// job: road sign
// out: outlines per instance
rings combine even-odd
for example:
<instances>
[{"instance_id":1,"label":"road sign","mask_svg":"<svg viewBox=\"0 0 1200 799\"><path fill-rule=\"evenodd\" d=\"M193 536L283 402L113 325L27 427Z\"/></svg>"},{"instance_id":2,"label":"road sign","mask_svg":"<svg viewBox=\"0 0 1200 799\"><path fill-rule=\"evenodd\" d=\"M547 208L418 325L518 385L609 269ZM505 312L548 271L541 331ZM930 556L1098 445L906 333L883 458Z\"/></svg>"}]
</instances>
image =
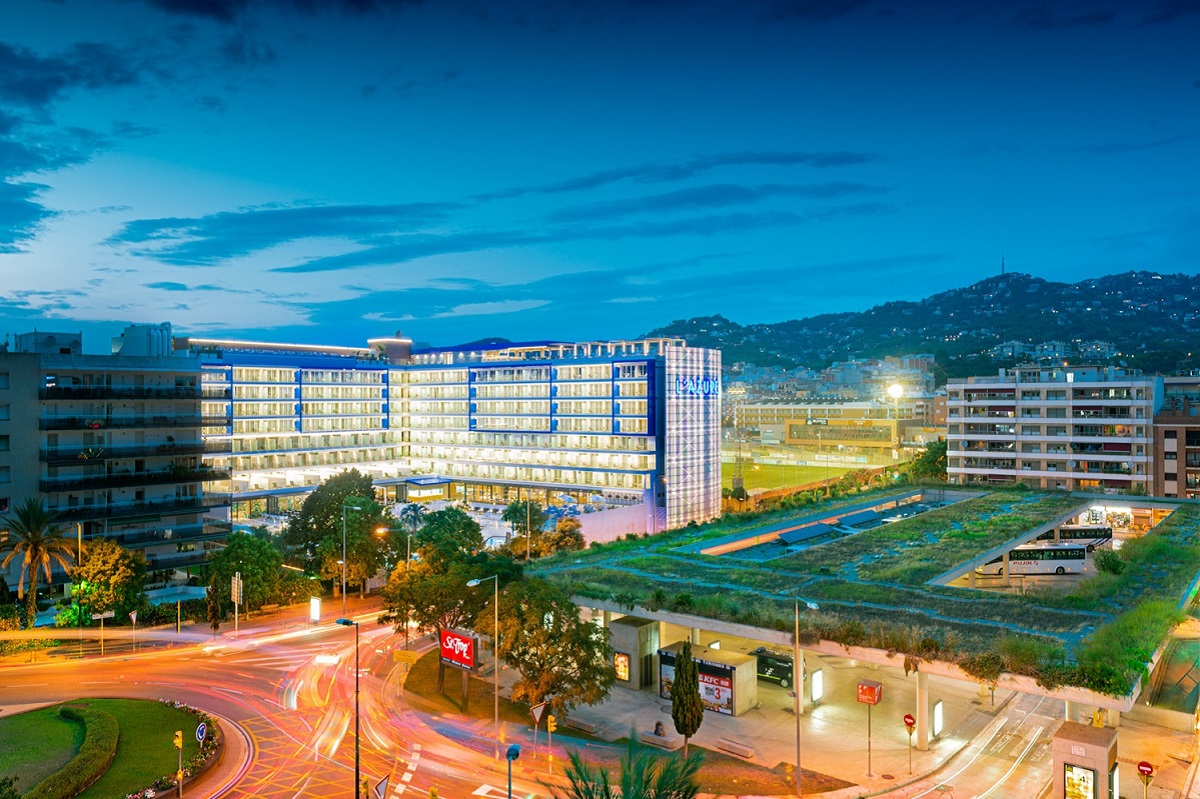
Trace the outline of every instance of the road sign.
<instances>
[{"instance_id":1,"label":"road sign","mask_svg":"<svg viewBox=\"0 0 1200 799\"><path fill-rule=\"evenodd\" d=\"M206 723L201 722L196 729L195 736L197 741L202 743L206 735L207 729Z\"/></svg>"},{"instance_id":2,"label":"road sign","mask_svg":"<svg viewBox=\"0 0 1200 799\"><path fill-rule=\"evenodd\" d=\"M530 711L536 726L540 723L541 718L548 704L544 702L530 707Z\"/></svg>"},{"instance_id":3,"label":"road sign","mask_svg":"<svg viewBox=\"0 0 1200 799\"><path fill-rule=\"evenodd\" d=\"M393 661L399 663L415 664L419 659L421 653L413 650L407 650L397 649L392 652Z\"/></svg>"},{"instance_id":4,"label":"road sign","mask_svg":"<svg viewBox=\"0 0 1200 799\"><path fill-rule=\"evenodd\" d=\"M911 714L905 714L903 718L904 723L910 734L915 726L915 717Z\"/></svg>"},{"instance_id":5,"label":"road sign","mask_svg":"<svg viewBox=\"0 0 1200 799\"><path fill-rule=\"evenodd\" d=\"M95 613L91 614L91 618L94 620L113 618L115 615L115 611L106 611L102 613Z\"/></svg>"},{"instance_id":6,"label":"road sign","mask_svg":"<svg viewBox=\"0 0 1200 799\"><path fill-rule=\"evenodd\" d=\"M1140 775L1147 776L1152 776L1154 772L1153 765L1146 761L1142 761L1137 764L1137 768Z\"/></svg>"},{"instance_id":7,"label":"road sign","mask_svg":"<svg viewBox=\"0 0 1200 799\"><path fill-rule=\"evenodd\" d=\"M879 703L882 697L882 683L870 680L860 680L857 685L857 700L861 703L875 705Z\"/></svg>"}]
</instances>

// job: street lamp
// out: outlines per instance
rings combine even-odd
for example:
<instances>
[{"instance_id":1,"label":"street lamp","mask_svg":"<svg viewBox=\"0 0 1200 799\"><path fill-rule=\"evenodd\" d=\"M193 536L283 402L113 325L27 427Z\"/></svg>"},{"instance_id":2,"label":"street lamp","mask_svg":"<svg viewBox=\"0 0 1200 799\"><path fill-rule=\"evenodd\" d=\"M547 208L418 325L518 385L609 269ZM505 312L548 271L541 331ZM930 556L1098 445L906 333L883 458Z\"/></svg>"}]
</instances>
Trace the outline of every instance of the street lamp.
<instances>
[{"instance_id":1,"label":"street lamp","mask_svg":"<svg viewBox=\"0 0 1200 799\"><path fill-rule=\"evenodd\" d=\"M355 630L355 768L354 781L355 789L354 794L356 799L361 799L360 778L360 745L359 722L359 623L348 618L338 618L335 623L345 626L354 626Z\"/></svg>"},{"instance_id":2,"label":"street lamp","mask_svg":"<svg viewBox=\"0 0 1200 799\"><path fill-rule=\"evenodd\" d=\"M492 575L481 579L472 579L465 584L469 587L476 587L488 580L494 581L494 594L493 605L494 615L493 640L494 662L493 666L494 700L494 759L498 760L499 756L498 688L499 658L498 609L498 575ZM510 770L512 761L510 756Z\"/></svg>"},{"instance_id":3,"label":"street lamp","mask_svg":"<svg viewBox=\"0 0 1200 799\"><path fill-rule=\"evenodd\" d=\"M794 615L793 662L792 678L794 702L794 713L796 725L796 796L801 797L802 774L801 759L801 716L803 701L802 697L803 689L803 669L799 641L799 608L800 600L796 600ZM807 609L815 611L819 609L818 604L804 599Z\"/></svg>"},{"instance_id":4,"label":"street lamp","mask_svg":"<svg viewBox=\"0 0 1200 799\"><path fill-rule=\"evenodd\" d=\"M520 757L520 745L515 743L510 745L506 753L507 764L508 768L508 799L512 799L512 763Z\"/></svg>"},{"instance_id":5,"label":"street lamp","mask_svg":"<svg viewBox=\"0 0 1200 799\"><path fill-rule=\"evenodd\" d=\"M895 431L897 446L898 448L901 442L898 406L899 399L903 396L904 392L903 386L898 383L894 383L888 386L887 391L888 395L892 398L893 402L895 425Z\"/></svg>"},{"instance_id":6,"label":"street lamp","mask_svg":"<svg viewBox=\"0 0 1200 799\"><path fill-rule=\"evenodd\" d=\"M413 533L410 529L406 531L406 573L410 572L411 568L411 540ZM409 650L409 630L411 623L411 605L406 609L405 630L405 642L404 646L405 650ZM399 532L401 528L393 528L381 525L375 529L376 535L385 535L390 532Z\"/></svg>"},{"instance_id":7,"label":"street lamp","mask_svg":"<svg viewBox=\"0 0 1200 799\"><path fill-rule=\"evenodd\" d=\"M346 570L347 548L347 531L346 512L348 509L359 510L363 510L362 506L354 505L343 502L341 507L342 517L342 549L341 572L341 588L343 609L343 614L346 614Z\"/></svg>"}]
</instances>

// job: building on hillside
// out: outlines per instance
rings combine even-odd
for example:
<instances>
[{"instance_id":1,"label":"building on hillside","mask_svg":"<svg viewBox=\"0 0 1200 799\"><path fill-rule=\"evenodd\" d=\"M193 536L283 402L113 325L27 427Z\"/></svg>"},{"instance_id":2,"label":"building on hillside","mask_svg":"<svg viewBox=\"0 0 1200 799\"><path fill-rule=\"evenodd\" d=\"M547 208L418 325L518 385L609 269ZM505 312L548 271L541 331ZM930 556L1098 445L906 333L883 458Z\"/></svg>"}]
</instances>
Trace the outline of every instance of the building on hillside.
<instances>
[{"instance_id":1,"label":"building on hillside","mask_svg":"<svg viewBox=\"0 0 1200 799\"><path fill-rule=\"evenodd\" d=\"M292 510L325 478L352 467L370 475L387 501L414 500L413 485L428 491L430 476L452 482L455 499L496 505L527 497L548 504L597 502L645 506L637 531L654 532L712 518L720 514L720 353L669 339L571 344L551 342L495 347L442 348L414 351L404 338L377 339L360 348L238 341L192 337L175 339L176 352L192 354L201 366L204 384L226 398L205 403L204 414L223 421L204 430L213 468L231 473L234 518Z\"/></svg>"},{"instance_id":2,"label":"building on hillside","mask_svg":"<svg viewBox=\"0 0 1200 799\"><path fill-rule=\"evenodd\" d=\"M1153 494L1157 496L1187 498L1191 499L1200 498L1200 375L1164 377L1163 401L1154 419L1154 443L1155 461Z\"/></svg>"},{"instance_id":3,"label":"building on hillside","mask_svg":"<svg viewBox=\"0 0 1200 799\"><path fill-rule=\"evenodd\" d=\"M998 375L951 379L947 384L948 440L948 478L951 483L1022 483L1035 487L1074 490L1151 490L1153 486L1154 417L1162 398L1163 378L1142 376L1139 371L1110 367L1045 367L1031 365L999 370Z\"/></svg>"},{"instance_id":4,"label":"building on hillside","mask_svg":"<svg viewBox=\"0 0 1200 799\"><path fill-rule=\"evenodd\" d=\"M84 355L80 334L40 332L16 336L14 347L0 352L0 513L10 512L27 497L40 499L87 542L106 537L145 554L152 570L165 571L202 563L207 542L227 536L230 524L215 517L227 515L228 494L210 489L229 476L202 462L205 446L201 432L203 401L216 398L202 382L198 361L170 357L170 325L132 326L114 341L112 355ZM14 562L7 581L14 587L19 566ZM52 583L63 583L63 575L55 571Z\"/></svg>"}]
</instances>

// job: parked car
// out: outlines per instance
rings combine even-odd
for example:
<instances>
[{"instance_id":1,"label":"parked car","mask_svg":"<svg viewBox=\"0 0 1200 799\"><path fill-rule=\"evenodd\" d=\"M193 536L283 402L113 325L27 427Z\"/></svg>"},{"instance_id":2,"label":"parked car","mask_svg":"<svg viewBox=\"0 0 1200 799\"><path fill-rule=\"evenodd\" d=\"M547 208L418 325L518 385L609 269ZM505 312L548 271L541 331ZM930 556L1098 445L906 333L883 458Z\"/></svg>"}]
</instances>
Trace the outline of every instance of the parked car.
<instances>
[{"instance_id":1,"label":"parked car","mask_svg":"<svg viewBox=\"0 0 1200 799\"><path fill-rule=\"evenodd\" d=\"M757 657L757 675L759 680L768 680L776 682L783 688L789 688L793 683L793 661L791 655L779 652L763 647L759 647L749 653Z\"/></svg>"}]
</instances>

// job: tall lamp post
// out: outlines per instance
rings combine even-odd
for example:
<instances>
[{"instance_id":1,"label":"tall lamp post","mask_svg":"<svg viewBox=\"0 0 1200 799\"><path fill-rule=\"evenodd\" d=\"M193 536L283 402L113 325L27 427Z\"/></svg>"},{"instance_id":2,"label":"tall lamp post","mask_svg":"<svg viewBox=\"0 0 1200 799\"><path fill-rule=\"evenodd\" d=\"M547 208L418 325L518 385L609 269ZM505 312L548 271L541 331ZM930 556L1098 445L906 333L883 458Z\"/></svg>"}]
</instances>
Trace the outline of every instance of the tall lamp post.
<instances>
[{"instance_id":1,"label":"tall lamp post","mask_svg":"<svg viewBox=\"0 0 1200 799\"><path fill-rule=\"evenodd\" d=\"M893 383L887 387L887 392L893 401L893 415L895 427L896 443L898 453L901 443L901 437L899 423L899 418L898 403L904 392L903 386L898 383Z\"/></svg>"},{"instance_id":2,"label":"tall lamp post","mask_svg":"<svg viewBox=\"0 0 1200 799\"><path fill-rule=\"evenodd\" d=\"M355 789L354 793L355 799L361 799L360 764L359 700L359 623L348 618L338 618L335 623L345 626L354 626L355 630L355 768L354 781Z\"/></svg>"},{"instance_id":3,"label":"tall lamp post","mask_svg":"<svg viewBox=\"0 0 1200 799\"><path fill-rule=\"evenodd\" d=\"M347 528L346 511L350 509L362 511L362 507L344 502L341 507L342 517L342 547L341 576L342 610L344 615L346 612L346 574L347 552Z\"/></svg>"},{"instance_id":4,"label":"tall lamp post","mask_svg":"<svg viewBox=\"0 0 1200 799\"><path fill-rule=\"evenodd\" d=\"M411 530L404 530L406 537L406 573L411 572L411 540L413 533ZM409 647L409 629L411 621L411 608L406 609L405 632L405 642L404 647L406 651ZM393 528L385 526L378 526L375 531L377 535L385 535L390 532L402 532L401 528Z\"/></svg>"},{"instance_id":5,"label":"tall lamp post","mask_svg":"<svg viewBox=\"0 0 1200 799\"><path fill-rule=\"evenodd\" d=\"M493 666L494 708L494 759L498 760L499 754L498 689L499 653L498 614L498 575L492 575L481 579L472 579L465 584L469 587L476 587L488 580L494 581L494 594L493 605L494 615L493 640L494 662Z\"/></svg>"},{"instance_id":6,"label":"tall lamp post","mask_svg":"<svg viewBox=\"0 0 1200 799\"><path fill-rule=\"evenodd\" d=\"M76 607L78 630L78 637L79 655L82 659L83 652L82 643L82 606L79 588L79 584L75 583L74 590L76 601ZM82 524L77 521L77 554L76 565L77 569L81 568L82 562Z\"/></svg>"},{"instance_id":7,"label":"tall lamp post","mask_svg":"<svg viewBox=\"0 0 1200 799\"><path fill-rule=\"evenodd\" d=\"M506 753L507 764L508 768L508 799L512 799L512 763L520 757L520 745L515 743L510 745Z\"/></svg>"},{"instance_id":8,"label":"tall lamp post","mask_svg":"<svg viewBox=\"0 0 1200 799\"><path fill-rule=\"evenodd\" d=\"M794 617L793 659L792 680L794 703L794 714L796 725L795 743L796 747L796 796L800 797L802 793L801 742L801 714L803 703L803 690L804 676L799 641L799 608L800 600L796 600ZM819 606L815 603L805 600L804 603L809 610L818 610Z\"/></svg>"}]
</instances>

